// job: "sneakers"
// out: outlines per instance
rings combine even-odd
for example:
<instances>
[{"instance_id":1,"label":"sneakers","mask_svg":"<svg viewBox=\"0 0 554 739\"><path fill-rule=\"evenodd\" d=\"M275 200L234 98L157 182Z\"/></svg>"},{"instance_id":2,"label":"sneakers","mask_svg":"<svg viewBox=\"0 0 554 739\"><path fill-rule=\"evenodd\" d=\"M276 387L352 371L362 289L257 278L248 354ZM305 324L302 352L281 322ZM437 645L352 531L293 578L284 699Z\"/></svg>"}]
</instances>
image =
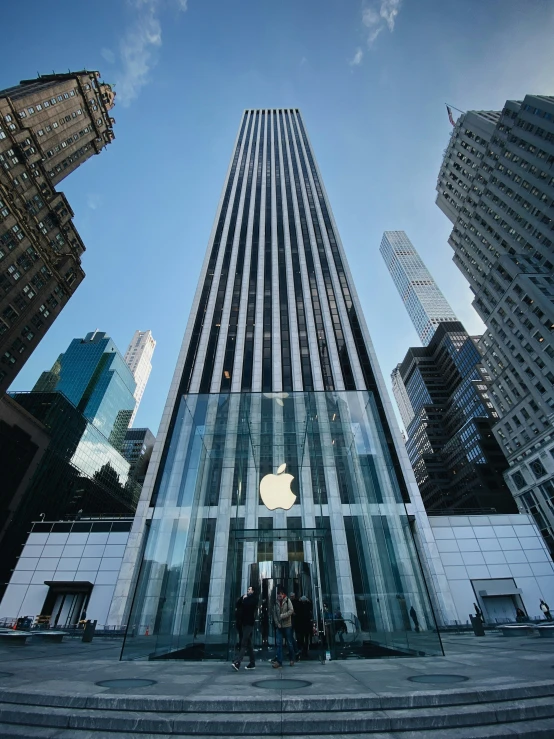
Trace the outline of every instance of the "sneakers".
<instances>
[{"instance_id":1,"label":"sneakers","mask_svg":"<svg viewBox=\"0 0 554 739\"><path fill-rule=\"evenodd\" d=\"M240 667L240 663L236 662L234 662L233 661L232 666L235 671L239 671Z\"/></svg>"},{"instance_id":2,"label":"sneakers","mask_svg":"<svg viewBox=\"0 0 554 739\"><path fill-rule=\"evenodd\" d=\"M272 667L275 669L277 669L282 668L282 664L276 661L273 661L272 663Z\"/></svg>"},{"instance_id":3,"label":"sneakers","mask_svg":"<svg viewBox=\"0 0 554 739\"><path fill-rule=\"evenodd\" d=\"M246 671L247 670L255 670L255 664L249 664L245 666Z\"/></svg>"},{"instance_id":4,"label":"sneakers","mask_svg":"<svg viewBox=\"0 0 554 739\"><path fill-rule=\"evenodd\" d=\"M292 668L295 664L295 662L291 660L289 664L290 664L290 665Z\"/></svg>"}]
</instances>

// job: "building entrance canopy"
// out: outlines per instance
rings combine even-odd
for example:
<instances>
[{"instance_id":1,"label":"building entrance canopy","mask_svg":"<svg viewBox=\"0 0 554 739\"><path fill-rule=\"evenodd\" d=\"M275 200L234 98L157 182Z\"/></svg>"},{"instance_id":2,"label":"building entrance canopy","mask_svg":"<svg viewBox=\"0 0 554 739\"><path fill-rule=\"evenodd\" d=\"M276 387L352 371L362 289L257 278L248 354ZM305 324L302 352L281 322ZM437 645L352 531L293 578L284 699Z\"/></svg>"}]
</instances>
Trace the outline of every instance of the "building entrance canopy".
<instances>
[{"instance_id":1,"label":"building entrance canopy","mask_svg":"<svg viewBox=\"0 0 554 739\"><path fill-rule=\"evenodd\" d=\"M181 396L154 489L152 519L134 598L122 658L228 657L233 640L231 636L235 600L246 588L253 563L306 562L319 589L317 598L333 613L350 614L360 634L359 644L378 646L406 654L442 652L402 497L372 392L230 393Z\"/></svg>"}]
</instances>

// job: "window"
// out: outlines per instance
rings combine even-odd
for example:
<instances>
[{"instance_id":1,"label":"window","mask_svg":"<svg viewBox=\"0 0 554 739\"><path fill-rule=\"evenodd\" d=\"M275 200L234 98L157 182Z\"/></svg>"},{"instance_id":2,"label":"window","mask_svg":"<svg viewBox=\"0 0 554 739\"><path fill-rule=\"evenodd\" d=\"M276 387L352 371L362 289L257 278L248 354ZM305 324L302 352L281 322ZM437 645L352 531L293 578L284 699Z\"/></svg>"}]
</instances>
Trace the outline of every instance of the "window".
<instances>
[{"instance_id":1,"label":"window","mask_svg":"<svg viewBox=\"0 0 554 739\"><path fill-rule=\"evenodd\" d=\"M28 110L29 115L31 115L35 113L35 111L34 107L29 107Z\"/></svg>"},{"instance_id":2,"label":"window","mask_svg":"<svg viewBox=\"0 0 554 739\"><path fill-rule=\"evenodd\" d=\"M527 484L525 481L525 479L521 473L522 472L515 472L512 476L512 481L518 490L523 490L523 489Z\"/></svg>"},{"instance_id":3,"label":"window","mask_svg":"<svg viewBox=\"0 0 554 739\"><path fill-rule=\"evenodd\" d=\"M22 336L29 341L31 341L35 335L31 328L29 326L26 326L22 329L21 334Z\"/></svg>"},{"instance_id":4,"label":"window","mask_svg":"<svg viewBox=\"0 0 554 739\"><path fill-rule=\"evenodd\" d=\"M6 351L2 357L1 360L4 364L15 364L16 360L10 353L11 352Z\"/></svg>"},{"instance_id":5,"label":"window","mask_svg":"<svg viewBox=\"0 0 554 739\"><path fill-rule=\"evenodd\" d=\"M13 308L11 305L8 305L6 309L3 312L3 317L7 319L9 321L13 321L18 315L18 314Z\"/></svg>"},{"instance_id":6,"label":"window","mask_svg":"<svg viewBox=\"0 0 554 739\"><path fill-rule=\"evenodd\" d=\"M539 459L535 459L529 465L536 479L538 479L543 476L547 474L547 473L542 463Z\"/></svg>"}]
</instances>

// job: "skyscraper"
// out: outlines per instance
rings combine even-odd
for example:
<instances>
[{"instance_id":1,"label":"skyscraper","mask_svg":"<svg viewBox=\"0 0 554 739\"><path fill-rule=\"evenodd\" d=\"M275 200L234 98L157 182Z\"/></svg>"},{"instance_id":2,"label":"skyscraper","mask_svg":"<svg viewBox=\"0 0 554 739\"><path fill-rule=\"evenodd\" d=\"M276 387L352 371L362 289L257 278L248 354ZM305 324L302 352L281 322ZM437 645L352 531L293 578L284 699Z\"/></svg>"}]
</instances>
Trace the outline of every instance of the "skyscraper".
<instances>
[{"instance_id":1,"label":"skyscraper","mask_svg":"<svg viewBox=\"0 0 554 739\"><path fill-rule=\"evenodd\" d=\"M383 235L380 250L382 255L414 326L424 346L428 345L438 325L443 322L458 321L457 317L440 290L408 237L403 231L386 231Z\"/></svg>"},{"instance_id":2,"label":"skyscraper","mask_svg":"<svg viewBox=\"0 0 554 739\"><path fill-rule=\"evenodd\" d=\"M409 609L415 608L427 638L426 654L440 649L431 637L432 616L414 546L406 506L410 505L425 542L432 540L425 514L381 375L317 164L298 109L244 111L182 346L110 614L110 622L141 624L134 634L128 632L123 658L163 655L185 656L199 644L204 658L226 655L234 640L231 624L236 596L251 582L270 603L276 585L307 594L314 603L316 621L326 608L340 611L360 638L355 652L370 656L361 634L372 634L385 652L393 645L401 651L419 635L411 633ZM262 613L261 643L267 645L268 609ZM436 559L429 557L431 578L439 577ZM340 644L329 641L329 648L342 654ZM143 639L142 624L148 628L149 638ZM142 538L148 527L146 549Z\"/></svg>"},{"instance_id":3,"label":"skyscraper","mask_svg":"<svg viewBox=\"0 0 554 739\"><path fill-rule=\"evenodd\" d=\"M100 430L103 434L116 449L121 450L130 419L135 406L134 394L136 386L132 373L120 354L112 339L103 332L95 331L87 334L83 339L74 339L64 353L58 357L50 372L42 373L32 392L54 391L63 393L84 417Z\"/></svg>"},{"instance_id":4,"label":"skyscraper","mask_svg":"<svg viewBox=\"0 0 554 739\"><path fill-rule=\"evenodd\" d=\"M490 378L490 396L500 418L493 431L510 464L506 480L522 509L532 513L554 555L554 439L552 428L554 417L554 349L552 345L554 284L554 97L527 95L523 102L508 100L501 112L470 111L460 116L452 133L441 167L437 184L437 204L454 225L449 241L454 251L454 261L468 281L475 296L473 305L488 328L479 345Z\"/></svg>"},{"instance_id":5,"label":"skyscraper","mask_svg":"<svg viewBox=\"0 0 554 739\"><path fill-rule=\"evenodd\" d=\"M406 394L413 416L406 428L408 437L406 447L427 512L460 514L517 513L517 506L503 478L503 473L507 468L507 462L492 432L497 415L492 406L483 375L480 353L460 322L440 323L428 347L409 348L404 360L396 369L398 380Z\"/></svg>"},{"instance_id":6,"label":"skyscraper","mask_svg":"<svg viewBox=\"0 0 554 739\"><path fill-rule=\"evenodd\" d=\"M153 338L151 331L135 331L132 339L126 351L124 359L133 374L136 384L136 389L134 395L136 404L128 426L132 426L151 372L152 366L151 361L156 344L156 342Z\"/></svg>"},{"instance_id":7,"label":"skyscraper","mask_svg":"<svg viewBox=\"0 0 554 739\"><path fill-rule=\"evenodd\" d=\"M0 261L2 265L0 277L0 396L4 393L84 277L80 259L85 247L72 222L73 212L63 193L55 191L56 185L94 154L99 154L114 137L113 129L114 119L109 115L116 96L110 86L100 81L98 72L81 71L74 73L46 75L34 80L23 80L19 85L0 91Z\"/></svg>"}]
</instances>

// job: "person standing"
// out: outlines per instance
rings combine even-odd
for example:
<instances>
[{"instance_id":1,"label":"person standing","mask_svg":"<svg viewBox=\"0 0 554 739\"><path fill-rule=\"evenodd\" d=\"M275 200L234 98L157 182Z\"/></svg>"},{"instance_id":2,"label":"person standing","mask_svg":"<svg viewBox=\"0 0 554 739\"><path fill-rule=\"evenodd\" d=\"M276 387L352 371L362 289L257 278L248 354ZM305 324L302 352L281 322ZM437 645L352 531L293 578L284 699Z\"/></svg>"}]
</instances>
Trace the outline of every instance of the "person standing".
<instances>
[{"instance_id":1,"label":"person standing","mask_svg":"<svg viewBox=\"0 0 554 739\"><path fill-rule=\"evenodd\" d=\"M294 666L295 653L291 622L294 611L291 601L283 590L279 589L277 595L275 606L273 612L274 621L276 632L276 657L272 664L273 668L281 668L283 663L283 639L286 639L289 652L290 666Z\"/></svg>"},{"instance_id":2,"label":"person standing","mask_svg":"<svg viewBox=\"0 0 554 739\"><path fill-rule=\"evenodd\" d=\"M242 660L247 650L249 654L249 663L244 669L251 670L255 669L255 657L252 642L252 637L258 605L258 598L251 585L247 591L246 595L242 596L242 604L241 608L242 622L242 639L239 652L232 664L233 669L238 671Z\"/></svg>"},{"instance_id":3,"label":"person standing","mask_svg":"<svg viewBox=\"0 0 554 739\"><path fill-rule=\"evenodd\" d=\"M553 621L548 604L543 600L541 598L540 603L540 608L544 615L547 621Z\"/></svg>"}]
</instances>

